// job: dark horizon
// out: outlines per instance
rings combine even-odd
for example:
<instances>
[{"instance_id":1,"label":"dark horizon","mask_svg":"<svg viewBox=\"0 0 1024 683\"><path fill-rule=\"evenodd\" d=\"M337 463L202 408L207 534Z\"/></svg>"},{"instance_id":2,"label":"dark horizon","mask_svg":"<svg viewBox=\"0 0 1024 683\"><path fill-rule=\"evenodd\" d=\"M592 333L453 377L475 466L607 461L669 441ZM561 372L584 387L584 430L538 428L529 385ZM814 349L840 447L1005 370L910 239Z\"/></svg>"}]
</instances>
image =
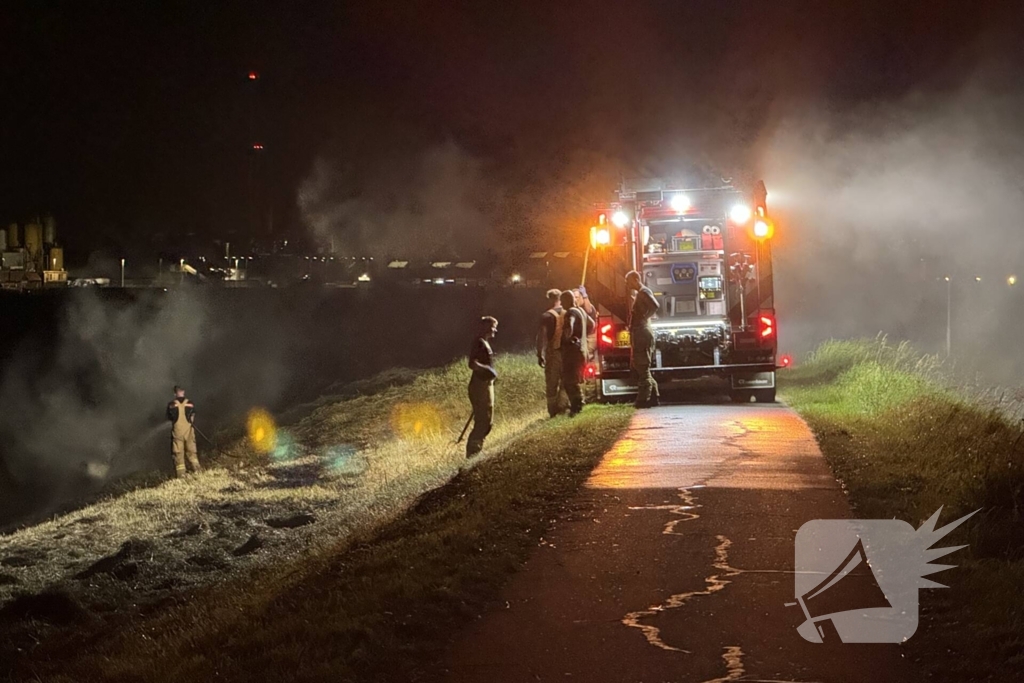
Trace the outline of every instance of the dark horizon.
<instances>
[{"instance_id":1,"label":"dark horizon","mask_svg":"<svg viewBox=\"0 0 1024 683\"><path fill-rule=\"evenodd\" d=\"M994 91L1017 90L1012 80L1022 49L1012 40L1022 14L1002 3L910 7L881 2L844 3L842 9L802 3L644 3L624 9L601 2L555 8L532 1L501 8L416 2L381 9L374 3L313 3L301 9L270 2L216 6L188 1L158 8L129 3L15 2L0 22L2 41L11 56L3 66L2 148L5 161L0 177L0 216L5 224L49 211L56 217L66 246L82 260L90 250L146 248L156 233L194 233L197 239L319 235L321 224L356 244L377 238L377 227L358 226L379 215L403 236L403 222L447 226L454 240L472 239L473 231L535 239L581 205L599 198L618 174L647 175L712 170L731 175L764 173L761 147L769 134L792 116L815 110L843 114L871 105L951 92L980 77ZM250 190L259 221L250 214Z\"/></svg>"}]
</instances>

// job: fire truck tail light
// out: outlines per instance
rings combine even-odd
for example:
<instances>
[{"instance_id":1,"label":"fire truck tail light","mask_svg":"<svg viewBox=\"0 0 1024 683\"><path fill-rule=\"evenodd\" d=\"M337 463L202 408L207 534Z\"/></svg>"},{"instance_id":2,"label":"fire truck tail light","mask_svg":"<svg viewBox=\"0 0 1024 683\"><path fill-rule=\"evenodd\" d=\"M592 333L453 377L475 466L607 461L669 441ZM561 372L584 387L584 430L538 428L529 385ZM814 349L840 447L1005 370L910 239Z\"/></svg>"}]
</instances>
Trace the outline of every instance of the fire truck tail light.
<instances>
[{"instance_id":1,"label":"fire truck tail light","mask_svg":"<svg viewBox=\"0 0 1024 683\"><path fill-rule=\"evenodd\" d=\"M592 363L588 363L585 367L585 377L588 379L594 378L596 375L596 366Z\"/></svg>"},{"instance_id":2,"label":"fire truck tail light","mask_svg":"<svg viewBox=\"0 0 1024 683\"><path fill-rule=\"evenodd\" d=\"M614 339L612 335L613 324L607 323L600 327L600 341L603 346L614 346Z\"/></svg>"},{"instance_id":3,"label":"fire truck tail light","mask_svg":"<svg viewBox=\"0 0 1024 683\"><path fill-rule=\"evenodd\" d=\"M767 339L775 335L775 322L774 318L768 315L762 315L759 317L760 327L760 337L763 339Z\"/></svg>"},{"instance_id":4,"label":"fire truck tail light","mask_svg":"<svg viewBox=\"0 0 1024 683\"><path fill-rule=\"evenodd\" d=\"M779 365L784 368L789 368L792 364L792 357L787 354L781 356L779 360Z\"/></svg>"}]
</instances>

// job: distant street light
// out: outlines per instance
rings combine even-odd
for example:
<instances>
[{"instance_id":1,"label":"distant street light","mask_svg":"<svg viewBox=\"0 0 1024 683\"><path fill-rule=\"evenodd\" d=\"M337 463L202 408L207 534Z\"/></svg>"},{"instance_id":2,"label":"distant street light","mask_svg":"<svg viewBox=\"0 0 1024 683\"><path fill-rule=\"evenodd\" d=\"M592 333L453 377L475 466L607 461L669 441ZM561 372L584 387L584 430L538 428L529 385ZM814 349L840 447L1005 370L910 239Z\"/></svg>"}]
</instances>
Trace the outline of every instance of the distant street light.
<instances>
[{"instance_id":1,"label":"distant street light","mask_svg":"<svg viewBox=\"0 0 1024 683\"><path fill-rule=\"evenodd\" d=\"M515 273L511 275L511 281L513 284L517 284L521 281L521 277L519 273Z\"/></svg>"},{"instance_id":2,"label":"distant street light","mask_svg":"<svg viewBox=\"0 0 1024 683\"><path fill-rule=\"evenodd\" d=\"M125 288L125 263L126 261L123 257L120 262L121 270L120 284L121 288Z\"/></svg>"},{"instance_id":3,"label":"distant street light","mask_svg":"<svg viewBox=\"0 0 1024 683\"><path fill-rule=\"evenodd\" d=\"M948 358L951 353L951 279L949 276L945 276L945 280L947 284L947 315L946 338L946 357Z\"/></svg>"},{"instance_id":4,"label":"distant street light","mask_svg":"<svg viewBox=\"0 0 1024 683\"><path fill-rule=\"evenodd\" d=\"M1007 279L1007 283L1009 286L1013 286L1017 283L1017 279L1015 275L1010 275Z\"/></svg>"},{"instance_id":5,"label":"distant street light","mask_svg":"<svg viewBox=\"0 0 1024 683\"><path fill-rule=\"evenodd\" d=\"M977 276L974 278L976 282L980 283L982 279L980 276Z\"/></svg>"}]
</instances>

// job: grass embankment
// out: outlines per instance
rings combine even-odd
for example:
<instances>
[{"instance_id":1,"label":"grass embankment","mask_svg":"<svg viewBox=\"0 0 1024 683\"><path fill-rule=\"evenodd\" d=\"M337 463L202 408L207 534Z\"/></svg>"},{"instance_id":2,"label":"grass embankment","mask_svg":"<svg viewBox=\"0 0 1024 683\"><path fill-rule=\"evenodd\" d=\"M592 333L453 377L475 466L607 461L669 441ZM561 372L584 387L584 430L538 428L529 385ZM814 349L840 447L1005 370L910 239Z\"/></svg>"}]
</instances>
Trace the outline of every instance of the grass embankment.
<instances>
[{"instance_id":1,"label":"grass embankment","mask_svg":"<svg viewBox=\"0 0 1024 683\"><path fill-rule=\"evenodd\" d=\"M881 338L873 341L833 341L822 345L799 367L785 373L781 383L784 398L809 422L832 469L848 491L860 518L899 518L918 526L942 505L941 525L980 508L980 512L938 546L971 545L936 562L959 566L930 577L953 588L921 591L922 620L916 636L907 643L908 653L945 681L1018 680L1024 671L1024 479L1024 441L1017 419L1021 406L1000 396L997 402L956 385L938 358L919 354L906 344L892 346Z\"/></svg>"},{"instance_id":2,"label":"grass embankment","mask_svg":"<svg viewBox=\"0 0 1024 683\"><path fill-rule=\"evenodd\" d=\"M462 447L452 444L468 413L463 364L422 374L409 383L345 401L323 403L278 437L267 455L240 441L228 450L223 462L249 463L244 467L220 468L193 479L134 492L52 522L49 534L31 529L33 546L59 545L52 536L104 524L106 540L75 541L89 556L71 564L76 570L117 549L122 540L154 539L133 556L130 579L101 572L84 582L64 577L51 582L85 609L68 616L72 627L48 632L10 664L16 674L56 681L105 680L394 680L416 671L441 646L449 627L462 622L491 596L523 559L557 508L584 480L594 464L626 426L630 412L594 406L576 420L537 420L544 414L542 381L529 357L505 356L500 361L496 427L482 456L441 489L466 464ZM317 522L294 529L268 529L266 516L312 512ZM236 556L237 546L256 532L263 545L253 553ZM209 562L221 563L231 571L211 580ZM75 553L41 559L50 568L83 552ZM201 569L193 563L199 555L207 559ZM401 512L430 490L410 512ZM137 601L143 609L124 609Z\"/></svg>"}]
</instances>

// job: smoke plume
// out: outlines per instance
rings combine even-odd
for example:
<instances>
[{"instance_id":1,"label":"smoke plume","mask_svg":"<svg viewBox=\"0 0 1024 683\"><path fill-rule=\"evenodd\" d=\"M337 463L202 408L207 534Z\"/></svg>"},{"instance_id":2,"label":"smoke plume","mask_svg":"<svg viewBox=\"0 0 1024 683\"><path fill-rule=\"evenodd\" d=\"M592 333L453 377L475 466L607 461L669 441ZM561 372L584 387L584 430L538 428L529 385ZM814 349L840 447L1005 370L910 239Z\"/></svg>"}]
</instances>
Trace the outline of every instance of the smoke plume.
<instances>
[{"instance_id":1,"label":"smoke plume","mask_svg":"<svg viewBox=\"0 0 1024 683\"><path fill-rule=\"evenodd\" d=\"M841 115L817 109L782 118L763 146L762 169L769 191L769 205L781 223L775 247L779 310L785 342L802 351L824 338L874 334L881 330L937 351L944 348L948 293L950 297L954 354L964 359L989 355L990 366L1018 360L1003 341L1019 329L1020 291L1012 289L1007 277L1024 272L1020 220L1024 207L1024 137L1019 118L1023 98L971 84L950 95L915 95L896 103L867 105Z\"/></svg>"},{"instance_id":2,"label":"smoke plume","mask_svg":"<svg viewBox=\"0 0 1024 683\"><path fill-rule=\"evenodd\" d=\"M321 158L316 161L310 175L298 188L298 204L305 222L320 242L333 245L340 254L405 257L442 252L446 255L476 253L485 245L490 232L488 205L494 200L494 190L484 176L482 163L450 141L416 153L411 157L381 155L367 167Z\"/></svg>"}]
</instances>

